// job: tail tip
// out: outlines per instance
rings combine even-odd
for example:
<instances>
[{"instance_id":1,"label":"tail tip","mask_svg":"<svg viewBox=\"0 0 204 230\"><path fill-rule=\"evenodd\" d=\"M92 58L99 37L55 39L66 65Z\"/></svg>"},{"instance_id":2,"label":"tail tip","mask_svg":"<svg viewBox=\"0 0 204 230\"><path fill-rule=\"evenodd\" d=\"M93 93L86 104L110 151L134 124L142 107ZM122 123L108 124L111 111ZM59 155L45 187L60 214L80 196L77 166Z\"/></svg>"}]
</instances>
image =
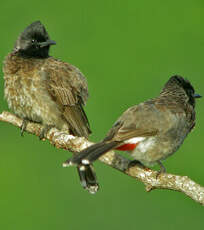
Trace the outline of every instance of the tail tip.
<instances>
[{"instance_id":1,"label":"tail tip","mask_svg":"<svg viewBox=\"0 0 204 230\"><path fill-rule=\"evenodd\" d=\"M72 161L69 161L69 160L65 162L61 165L64 167L68 167L73 165Z\"/></svg>"},{"instance_id":2,"label":"tail tip","mask_svg":"<svg viewBox=\"0 0 204 230\"><path fill-rule=\"evenodd\" d=\"M99 190L99 186L96 182L96 184L85 187L85 188L90 194L94 194Z\"/></svg>"}]
</instances>

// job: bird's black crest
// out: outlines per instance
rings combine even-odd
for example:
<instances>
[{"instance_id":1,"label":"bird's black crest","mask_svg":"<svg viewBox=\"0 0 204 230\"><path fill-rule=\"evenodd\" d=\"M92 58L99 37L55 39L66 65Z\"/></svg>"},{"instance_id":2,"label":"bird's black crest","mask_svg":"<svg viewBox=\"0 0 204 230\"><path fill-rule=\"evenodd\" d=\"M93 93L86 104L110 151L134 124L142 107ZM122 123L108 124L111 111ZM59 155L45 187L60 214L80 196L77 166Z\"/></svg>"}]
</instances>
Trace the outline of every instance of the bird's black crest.
<instances>
[{"instance_id":1,"label":"bird's black crest","mask_svg":"<svg viewBox=\"0 0 204 230\"><path fill-rule=\"evenodd\" d=\"M190 82L186 79L185 79L182 77L178 75L175 75L171 77L167 83L168 84L176 84L180 86L186 91L190 91L194 93L194 89Z\"/></svg>"},{"instance_id":2,"label":"bird's black crest","mask_svg":"<svg viewBox=\"0 0 204 230\"><path fill-rule=\"evenodd\" d=\"M20 38L24 40L29 39L35 39L39 41L45 41L50 38L49 37L49 36L43 24L39 21L36 21L34 22L27 27L26 28L22 33L21 32Z\"/></svg>"},{"instance_id":3,"label":"bird's black crest","mask_svg":"<svg viewBox=\"0 0 204 230\"><path fill-rule=\"evenodd\" d=\"M32 58L45 58L49 57L49 51L50 45L56 44L55 42L49 39L49 36L43 24L39 21L36 21L31 24L25 28L25 29L20 35L15 43L14 52L23 57Z\"/></svg>"},{"instance_id":4,"label":"bird's black crest","mask_svg":"<svg viewBox=\"0 0 204 230\"><path fill-rule=\"evenodd\" d=\"M176 98L183 102L186 101L193 106L195 105L195 91L193 87L189 81L178 75L174 75L168 80L163 89L161 93L162 94L166 94L166 92L170 93L175 95L175 100Z\"/></svg>"}]
</instances>

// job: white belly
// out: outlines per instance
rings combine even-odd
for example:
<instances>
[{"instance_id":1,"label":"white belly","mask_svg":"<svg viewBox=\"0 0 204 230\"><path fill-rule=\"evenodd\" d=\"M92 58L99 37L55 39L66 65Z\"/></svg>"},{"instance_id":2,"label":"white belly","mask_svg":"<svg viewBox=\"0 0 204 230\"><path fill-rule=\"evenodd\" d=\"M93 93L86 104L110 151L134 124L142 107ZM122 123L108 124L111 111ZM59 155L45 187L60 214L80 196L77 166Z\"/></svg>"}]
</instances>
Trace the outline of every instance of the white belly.
<instances>
[{"instance_id":1,"label":"white belly","mask_svg":"<svg viewBox=\"0 0 204 230\"><path fill-rule=\"evenodd\" d=\"M151 165L155 163L162 155L153 154L156 147L156 138L154 137L137 137L139 143L136 147L135 149L130 152L131 156L135 157L133 158L139 161L145 165ZM131 142L132 139L128 140L130 141L129 143L131 143Z\"/></svg>"}]
</instances>

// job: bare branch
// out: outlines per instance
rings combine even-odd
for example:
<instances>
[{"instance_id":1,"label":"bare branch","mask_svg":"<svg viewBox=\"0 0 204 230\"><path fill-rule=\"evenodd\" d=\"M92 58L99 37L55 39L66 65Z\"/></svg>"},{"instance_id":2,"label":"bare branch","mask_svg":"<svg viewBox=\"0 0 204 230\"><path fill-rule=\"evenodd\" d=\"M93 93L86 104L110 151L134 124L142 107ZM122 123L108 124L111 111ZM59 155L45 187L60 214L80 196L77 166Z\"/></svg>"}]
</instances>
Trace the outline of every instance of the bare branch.
<instances>
[{"instance_id":1,"label":"bare branch","mask_svg":"<svg viewBox=\"0 0 204 230\"><path fill-rule=\"evenodd\" d=\"M142 168L138 166L128 167L130 162L129 160L125 158L120 155L110 151L100 158L99 160L104 163L132 177L136 178L145 184L146 188L146 191L150 191L154 189L167 189L181 192L185 194L194 200L204 206L204 187L203 187L196 183L186 176L180 176L166 173L160 175L157 179L157 172L147 168ZM50 141L50 143L56 147L68 150L74 153L78 152L94 143L92 143L82 137L76 137L60 131L53 127L47 134L46 139ZM0 121L6 122L18 127L21 127L22 123L22 119L8 112L3 112L0 115ZM32 134L39 136L41 132L43 127L42 125L30 122L26 127L26 131Z\"/></svg>"}]
</instances>

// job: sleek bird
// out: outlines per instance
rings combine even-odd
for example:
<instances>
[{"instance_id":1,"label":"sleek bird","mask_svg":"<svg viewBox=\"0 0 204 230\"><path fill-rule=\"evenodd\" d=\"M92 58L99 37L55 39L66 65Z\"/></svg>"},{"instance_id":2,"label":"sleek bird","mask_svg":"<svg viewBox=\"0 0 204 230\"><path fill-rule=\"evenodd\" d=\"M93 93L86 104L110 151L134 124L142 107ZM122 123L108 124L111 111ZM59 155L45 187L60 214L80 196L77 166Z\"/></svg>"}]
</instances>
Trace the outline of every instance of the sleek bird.
<instances>
[{"instance_id":1,"label":"sleek bird","mask_svg":"<svg viewBox=\"0 0 204 230\"><path fill-rule=\"evenodd\" d=\"M136 160L146 166L151 166L157 163L160 165L160 174L166 171L161 161L176 152L181 145L188 134L193 128L195 125L195 99L201 97L200 95L196 94L193 87L189 81L179 76L173 76L168 80L158 97L149 100L129 108L122 115L115 123L106 136L102 141L91 146L81 152L64 163L64 167L71 165L77 165L80 171L82 171L97 159L108 151L113 149L117 150L126 151ZM82 177L80 178L83 187L88 190L90 189ZM95 185L99 185L95 179ZM95 174L93 170L93 179ZM91 185L94 186L94 181Z\"/></svg>"}]
</instances>

